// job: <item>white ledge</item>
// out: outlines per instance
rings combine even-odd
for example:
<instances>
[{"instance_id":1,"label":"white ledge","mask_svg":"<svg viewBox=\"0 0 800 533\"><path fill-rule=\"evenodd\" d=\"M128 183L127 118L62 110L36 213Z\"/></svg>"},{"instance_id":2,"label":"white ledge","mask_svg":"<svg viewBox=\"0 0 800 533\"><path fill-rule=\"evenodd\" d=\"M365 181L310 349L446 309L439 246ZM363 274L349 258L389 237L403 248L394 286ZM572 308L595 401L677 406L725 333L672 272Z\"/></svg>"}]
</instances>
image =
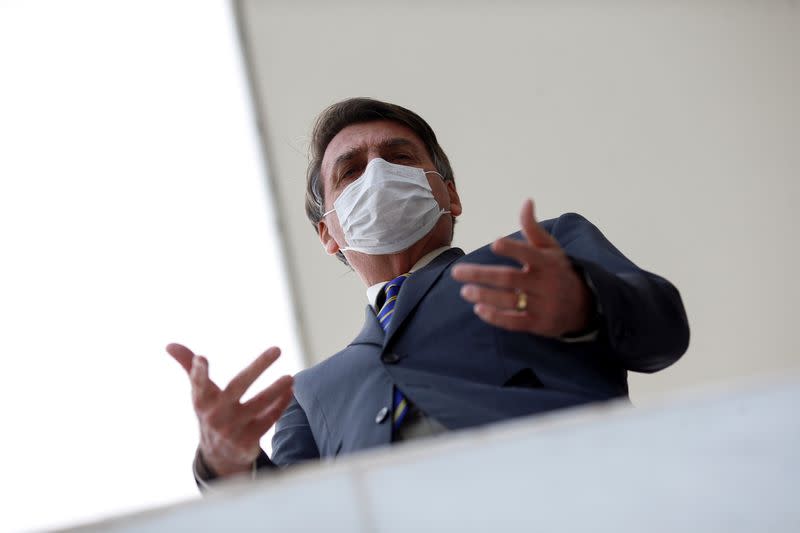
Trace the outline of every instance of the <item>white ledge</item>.
<instances>
[{"instance_id":1,"label":"white ledge","mask_svg":"<svg viewBox=\"0 0 800 533\"><path fill-rule=\"evenodd\" d=\"M456 433L354 456L335 462L307 465L256 481L235 480L221 485L206 498L66 530L75 532L274 531L410 532L414 531L505 532L517 531L700 532L800 531L800 417L800 376L794 376L676 399L659 406L635 409L617 403L588 407Z\"/></svg>"}]
</instances>

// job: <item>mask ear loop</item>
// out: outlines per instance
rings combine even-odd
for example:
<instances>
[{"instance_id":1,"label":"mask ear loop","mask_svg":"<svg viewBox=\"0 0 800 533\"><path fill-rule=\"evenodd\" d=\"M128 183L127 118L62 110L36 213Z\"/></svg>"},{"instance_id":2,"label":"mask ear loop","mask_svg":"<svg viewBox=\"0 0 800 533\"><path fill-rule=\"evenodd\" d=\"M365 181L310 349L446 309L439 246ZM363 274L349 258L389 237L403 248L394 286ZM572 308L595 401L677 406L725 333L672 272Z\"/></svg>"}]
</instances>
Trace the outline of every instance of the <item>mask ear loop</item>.
<instances>
[{"instance_id":1,"label":"mask ear loop","mask_svg":"<svg viewBox=\"0 0 800 533\"><path fill-rule=\"evenodd\" d=\"M429 174L435 174L439 175L442 180L446 181L443 175L437 171L424 171L426 175ZM446 209L440 207L440 214L439 216L446 214L450 214L453 213L449 210L444 210Z\"/></svg>"},{"instance_id":2,"label":"mask ear loop","mask_svg":"<svg viewBox=\"0 0 800 533\"><path fill-rule=\"evenodd\" d=\"M435 174L439 175L442 180L445 181L445 180L444 176L437 171L424 171L425 174Z\"/></svg>"},{"instance_id":3,"label":"mask ear loop","mask_svg":"<svg viewBox=\"0 0 800 533\"><path fill-rule=\"evenodd\" d=\"M321 218L323 219L328 215L336 211L336 209L334 208L324 213L323 214ZM345 248L340 248L339 251L342 252L351 250L351 248L347 247L343 247Z\"/></svg>"}]
</instances>

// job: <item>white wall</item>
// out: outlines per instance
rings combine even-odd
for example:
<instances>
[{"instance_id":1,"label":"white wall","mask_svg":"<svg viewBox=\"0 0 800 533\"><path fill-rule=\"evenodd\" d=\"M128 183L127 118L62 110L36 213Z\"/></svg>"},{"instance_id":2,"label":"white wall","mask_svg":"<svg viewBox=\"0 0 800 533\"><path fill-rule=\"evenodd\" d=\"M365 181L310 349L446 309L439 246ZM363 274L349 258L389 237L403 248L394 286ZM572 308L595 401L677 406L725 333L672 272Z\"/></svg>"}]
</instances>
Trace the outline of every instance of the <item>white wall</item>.
<instances>
[{"instance_id":1,"label":"white wall","mask_svg":"<svg viewBox=\"0 0 800 533\"><path fill-rule=\"evenodd\" d=\"M798 364L796 325L800 258L796 248L794 202L798 197L800 165L800 7L796 1L734 2L494 2L491 6L475 2L303 2L242 0L247 44L251 50L272 172L286 235L309 361L320 360L342 347L359 329L365 301L359 279L324 253L302 209L307 140L314 117L325 105L350 96L371 96L409 106L429 121L454 164L465 212L456 231L456 243L468 251L517 228L518 210L524 197L534 196L543 219L574 210L592 219L619 248L641 266L669 277L682 291L692 327L691 347L681 362L657 376L632 376L632 397L640 402L688 385Z\"/></svg>"},{"instance_id":2,"label":"white wall","mask_svg":"<svg viewBox=\"0 0 800 533\"><path fill-rule=\"evenodd\" d=\"M282 346L285 355L254 388L258 390L282 373L294 373L300 368L300 354L269 204L231 8L222 0L207 2L150 0L133 2L29 0L0 3L0 364L0 532L52 527L198 496L190 467L199 436L185 372L163 350L168 342L182 342L208 356L213 378L225 383L272 343Z\"/></svg>"}]
</instances>

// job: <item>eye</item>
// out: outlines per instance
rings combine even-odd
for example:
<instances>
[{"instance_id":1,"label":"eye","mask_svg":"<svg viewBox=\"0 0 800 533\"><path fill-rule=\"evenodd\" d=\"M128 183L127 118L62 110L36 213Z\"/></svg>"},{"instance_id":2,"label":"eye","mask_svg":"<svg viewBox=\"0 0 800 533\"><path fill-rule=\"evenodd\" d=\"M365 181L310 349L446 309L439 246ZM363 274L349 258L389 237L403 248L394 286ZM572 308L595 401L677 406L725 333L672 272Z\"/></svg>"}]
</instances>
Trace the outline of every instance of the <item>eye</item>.
<instances>
[{"instance_id":1,"label":"eye","mask_svg":"<svg viewBox=\"0 0 800 533\"><path fill-rule=\"evenodd\" d=\"M343 186L348 184L353 181L357 178L363 173L363 169L360 166L344 167L340 173L336 184L337 188L341 188Z\"/></svg>"},{"instance_id":2,"label":"eye","mask_svg":"<svg viewBox=\"0 0 800 533\"><path fill-rule=\"evenodd\" d=\"M392 160L399 163L406 162L413 162L417 160L411 155L406 153L397 153L392 156Z\"/></svg>"}]
</instances>

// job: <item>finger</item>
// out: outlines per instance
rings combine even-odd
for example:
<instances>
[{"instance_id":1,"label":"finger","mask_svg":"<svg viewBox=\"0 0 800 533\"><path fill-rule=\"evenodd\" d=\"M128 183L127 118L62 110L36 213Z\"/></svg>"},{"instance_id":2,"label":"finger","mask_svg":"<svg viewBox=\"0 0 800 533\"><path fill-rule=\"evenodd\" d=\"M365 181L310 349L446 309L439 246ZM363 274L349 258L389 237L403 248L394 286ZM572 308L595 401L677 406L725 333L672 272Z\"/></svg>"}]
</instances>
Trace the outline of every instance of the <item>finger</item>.
<instances>
[{"instance_id":1,"label":"finger","mask_svg":"<svg viewBox=\"0 0 800 533\"><path fill-rule=\"evenodd\" d=\"M517 295L514 291L493 289L471 284L463 285L460 292L462 297L469 302L476 304L480 303L506 309L515 309L517 302Z\"/></svg>"},{"instance_id":2,"label":"finger","mask_svg":"<svg viewBox=\"0 0 800 533\"><path fill-rule=\"evenodd\" d=\"M533 270L540 263L544 260L544 254L528 242L509 238L501 238L492 243L492 251L498 255L508 257L515 260L524 266L530 267L527 270Z\"/></svg>"},{"instance_id":3,"label":"finger","mask_svg":"<svg viewBox=\"0 0 800 533\"><path fill-rule=\"evenodd\" d=\"M193 402L196 410L200 410L204 409L213 403L219 391L218 387L210 380L208 372L208 361L202 356L195 356L192 360L190 375L192 386L192 392Z\"/></svg>"},{"instance_id":4,"label":"finger","mask_svg":"<svg viewBox=\"0 0 800 533\"><path fill-rule=\"evenodd\" d=\"M255 417L265 409L276 399L285 395L287 390L291 390L294 382L292 376L287 375L280 378L243 404L242 414L244 418L249 419Z\"/></svg>"},{"instance_id":5,"label":"finger","mask_svg":"<svg viewBox=\"0 0 800 533\"><path fill-rule=\"evenodd\" d=\"M225 389L224 394L230 400L238 400L252 384L280 355L280 349L276 347L271 347L259 356L249 365L232 379L228 386Z\"/></svg>"},{"instance_id":6,"label":"finger","mask_svg":"<svg viewBox=\"0 0 800 533\"><path fill-rule=\"evenodd\" d=\"M506 266L487 266L472 264L459 264L454 267L452 271L453 278L464 283L475 283L500 288L511 289L524 288L526 284L526 278L527 274L517 268Z\"/></svg>"},{"instance_id":7,"label":"finger","mask_svg":"<svg viewBox=\"0 0 800 533\"><path fill-rule=\"evenodd\" d=\"M245 438L257 439L263 436L279 419L289 404L293 396L293 392L291 388L283 392L283 394L275 399L267 408L263 410L259 416L249 424L244 434Z\"/></svg>"},{"instance_id":8,"label":"finger","mask_svg":"<svg viewBox=\"0 0 800 533\"><path fill-rule=\"evenodd\" d=\"M538 223L535 216L534 204L532 199L527 199L523 204L520 214L520 222L523 234L530 243L538 247L552 247L558 245L551 235L541 227Z\"/></svg>"},{"instance_id":9,"label":"finger","mask_svg":"<svg viewBox=\"0 0 800 533\"><path fill-rule=\"evenodd\" d=\"M183 345L175 343L171 343L166 346L166 350L183 368L188 374L191 372L192 360L195 355L193 352Z\"/></svg>"},{"instance_id":10,"label":"finger","mask_svg":"<svg viewBox=\"0 0 800 533\"><path fill-rule=\"evenodd\" d=\"M532 331L534 318L529 311L520 311L499 309L491 305L483 304L476 304L473 311L485 322L498 327L511 331Z\"/></svg>"}]
</instances>

